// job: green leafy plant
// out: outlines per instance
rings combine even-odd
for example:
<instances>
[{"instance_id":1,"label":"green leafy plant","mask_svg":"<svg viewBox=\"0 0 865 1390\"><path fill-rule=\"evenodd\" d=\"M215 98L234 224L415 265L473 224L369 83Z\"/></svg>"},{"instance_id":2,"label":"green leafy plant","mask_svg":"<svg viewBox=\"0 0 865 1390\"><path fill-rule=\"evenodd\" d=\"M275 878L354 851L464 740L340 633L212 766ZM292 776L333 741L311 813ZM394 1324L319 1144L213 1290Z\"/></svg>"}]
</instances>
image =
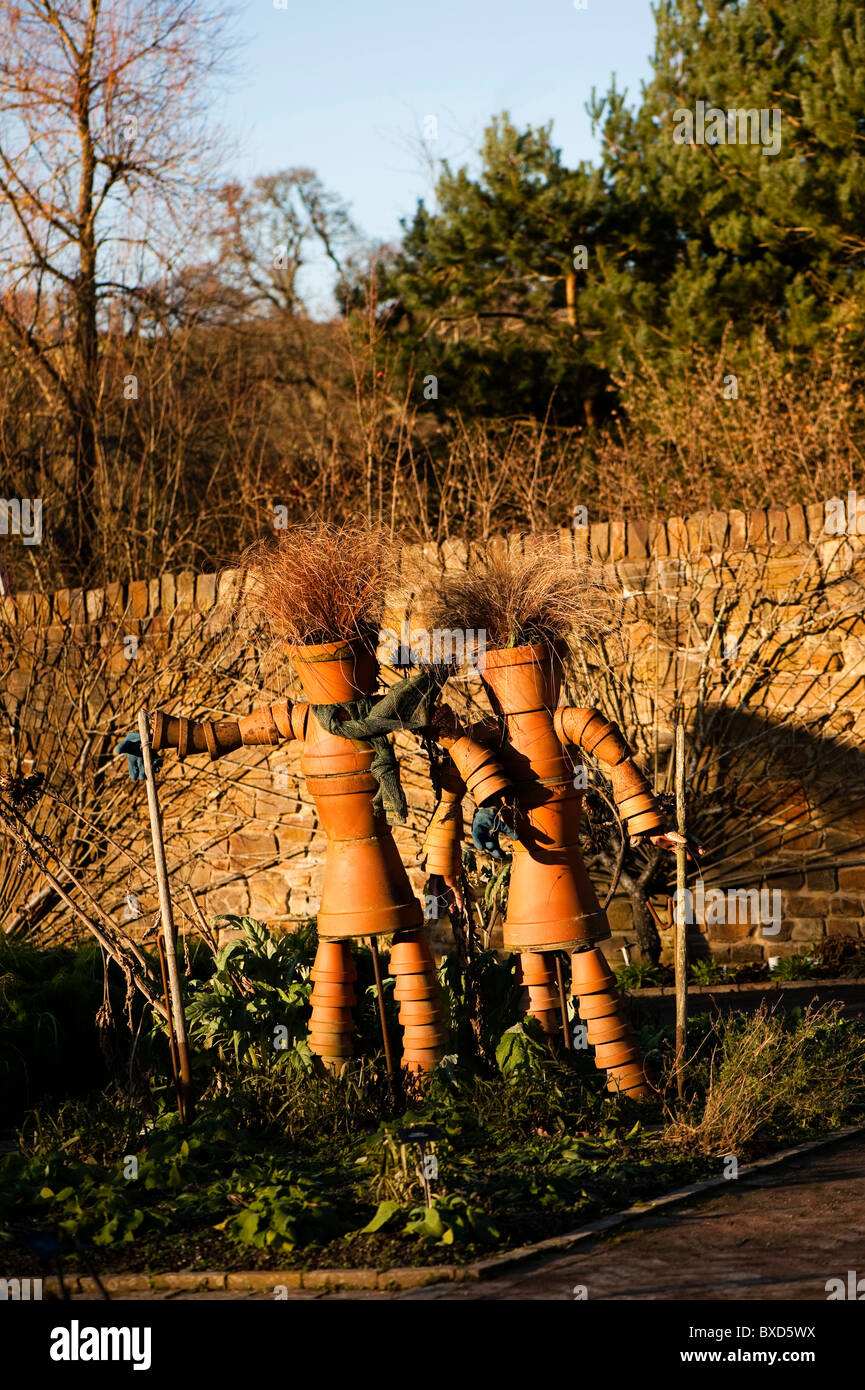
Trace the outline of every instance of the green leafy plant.
<instances>
[{"instance_id":1,"label":"green leafy plant","mask_svg":"<svg viewBox=\"0 0 865 1390\"><path fill-rule=\"evenodd\" d=\"M224 1232L239 1245L290 1251L299 1245L326 1240L336 1233L338 1223L335 1209L308 1183L296 1181L265 1186L258 1190L253 1200L244 1205L242 1210L217 1224L216 1229Z\"/></svg>"},{"instance_id":2,"label":"green leafy plant","mask_svg":"<svg viewBox=\"0 0 865 1390\"><path fill-rule=\"evenodd\" d=\"M527 1076L536 1076L542 1072L549 1055L543 1043L530 1031L526 1023L518 1023L504 1032L496 1048L496 1061L502 1076L507 1082L519 1082Z\"/></svg>"},{"instance_id":3,"label":"green leafy plant","mask_svg":"<svg viewBox=\"0 0 865 1390\"><path fill-rule=\"evenodd\" d=\"M725 970L715 958L710 957L692 962L689 973L691 982L697 985L710 985L724 982L727 978Z\"/></svg>"},{"instance_id":4,"label":"green leafy plant","mask_svg":"<svg viewBox=\"0 0 865 1390\"><path fill-rule=\"evenodd\" d=\"M627 963L617 968L615 972L617 987L628 990L638 990L643 988L657 986L661 979L661 973L658 966L650 962L641 961Z\"/></svg>"},{"instance_id":5,"label":"green leafy plant","mask_svg":"<svg viewBox=\"0 0 865 1390\"><path fill-rule=\"evenodd\" d=\"M794 981L812 978L814 974L814 966L810 956L793 955L781 958L771 972L772 980L789 981Z\"/></svg>"},{"instance_id":6,"label":"green leafy plant","mask_svg":"<svg viewBox=\"0 0 865 1390\"><path fill-rule=\"evenodd\" d=\"M274 937L262 923L250 917L227 917L217 918L242 933L216 953L214 975L194 988L187 1006L190 1040L197 1046L218 1049L223 1060L232 1056L237 1067L245 1060L256 1070L288 1065L309 1069L313 1063L308 1049L301 1045L306 1033L305 1010L311 988L302 950L293 936Z\"/></svg>"},{"instance_id":7,"label":"green leafy plant","mask_svg":"<svg viewBox=\"0 0 865 1390\"><path fill-rule=\"evenodd\" d=\"M421 1206L414 1208L404 1229L404 1233L444 1246L455 1244L493 1244L500 1238L499 1233L488 1213L482 1208L457 1195L438 1197L430 1207Z\"/></svg>"}]
</instances>

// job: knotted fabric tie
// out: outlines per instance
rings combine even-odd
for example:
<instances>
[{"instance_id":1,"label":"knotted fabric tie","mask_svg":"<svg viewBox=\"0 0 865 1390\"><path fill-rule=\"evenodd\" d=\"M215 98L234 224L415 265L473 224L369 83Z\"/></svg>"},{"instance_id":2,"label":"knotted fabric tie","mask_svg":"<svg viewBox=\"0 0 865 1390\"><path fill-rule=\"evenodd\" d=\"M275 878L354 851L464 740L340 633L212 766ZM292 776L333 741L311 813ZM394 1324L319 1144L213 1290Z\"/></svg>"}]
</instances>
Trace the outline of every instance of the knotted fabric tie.
<instances>
[{"instance_id":1,"label":"knotted fabric tie","mask_svg":"<svg viewBox=\"0 0 865 1390\"><path fill-rule=\"evenodd\" d=\"M421 733L428 728L441 687L449 673L446 669L426 668L416 675L393 684L384 696L363 696L352 702L311 706L314 715L327 732L353 740L369 742L373 749L373 762L370 770L377 784L373 805L376 810L383 810L390 820L403 825L407 819L407 804L400 780L399 765L388 735L402 730Z\"/></svg>"}]
</instances>

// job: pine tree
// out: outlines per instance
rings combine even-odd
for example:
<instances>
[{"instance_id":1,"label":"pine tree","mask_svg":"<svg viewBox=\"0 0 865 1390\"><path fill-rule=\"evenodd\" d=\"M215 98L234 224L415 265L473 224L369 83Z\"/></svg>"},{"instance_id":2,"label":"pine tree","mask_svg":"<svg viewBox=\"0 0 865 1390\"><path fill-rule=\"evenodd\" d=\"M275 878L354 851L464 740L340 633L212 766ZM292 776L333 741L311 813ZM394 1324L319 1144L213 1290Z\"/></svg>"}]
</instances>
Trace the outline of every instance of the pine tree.
<instances>
[{"instance_id":1,"label":"pine tree","mask_svg":"<svg viewBox=\"0 0 865 1390\"><path fill-rule=\"evenodd\" d=\"M614 380L621 367L658 356L679 370L692 343L749 347L764 339L803 358L829 340L860 356L865 332L865 4L848 0L659 0L652 77L634 108L615 87L588 103L602 145L599 165L568 170L552 142L551 125L519 132L504 113L485 133L478 174L443 166L434 212L419 204L387 283L402 352L420 379L433 372L440 380L438 410L494 416L550 413L560 422L593 418L615 403ZM585 269L575 267L574 249L585 246Z\"/></svg>"},{"instance_id":2,"label":"pine tree","mask_svg":"<svg viewBox=\"0 0 865 1390\"><path fill-rule=\"evenodd\" d=\"M838 335L850 349L861 349L865 309L865 8L855 0L661 0L656 10L657 40L652 79L635 114L612 94L594 109L604 128L603 180L634 226L629 274L610 283L638 339L685 346L696 338L705 343L718 342L729 324L740 342L761 325L779 346L806 350L827 334ZM713 125L704 109L706 143L681 143L685 110L697 118L697 102L739 115ZM752 143L741 143L744 112L764 113L759 143L751 116L746 124Z\"/></svg>"},{"instance_id":3,"label":"pine tree","mask_svg":"<svg viewBox=\"0 0 865 1390\"><path fill-rule=\"evenodd\" d=\"M518 131L504 112L486 130L476 177L465 167L454 171L445 162L436 187L437 210L432 212L421 202L410 225L404 224L404 240L386 288L397 304L396 319L420 377L432 372L439 380L439 407L444 411L503 416L550 413L558 420L583 419L583 402L598 389L600 376L587 368L584 331L579 312L579 281L586 276L582 247L590 247L602 203L601 175L585 166L568 171L551 140L551 126Z\"/></svg>"}]
</instances>

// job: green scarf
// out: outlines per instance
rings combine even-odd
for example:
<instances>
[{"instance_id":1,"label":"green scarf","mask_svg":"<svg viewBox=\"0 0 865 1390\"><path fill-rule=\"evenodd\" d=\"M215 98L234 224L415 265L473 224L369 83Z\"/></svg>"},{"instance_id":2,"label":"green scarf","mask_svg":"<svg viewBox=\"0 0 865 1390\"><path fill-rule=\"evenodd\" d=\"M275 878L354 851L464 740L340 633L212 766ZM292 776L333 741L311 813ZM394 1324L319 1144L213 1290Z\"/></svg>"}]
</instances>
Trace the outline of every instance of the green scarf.
<instances>
[{"instance_id":1,"label":"green scarf","mask_svg":"<svg viewBox=\"0 0 865 1390\"><path fill-rule=\"evenodd\" d=\"M400 825L407 821L407 804L400 780L399 767L389 735L400 730L422 733L428 728L436 701L449 674L448 669L427 667L416 675L395 683L384 696L366 696L344 704L311 705L314 715L327 732L353 740L370 742L374 754L371 771L378 788L373 803L376 810L383 811Z\"/></svg>"}]
</instances>

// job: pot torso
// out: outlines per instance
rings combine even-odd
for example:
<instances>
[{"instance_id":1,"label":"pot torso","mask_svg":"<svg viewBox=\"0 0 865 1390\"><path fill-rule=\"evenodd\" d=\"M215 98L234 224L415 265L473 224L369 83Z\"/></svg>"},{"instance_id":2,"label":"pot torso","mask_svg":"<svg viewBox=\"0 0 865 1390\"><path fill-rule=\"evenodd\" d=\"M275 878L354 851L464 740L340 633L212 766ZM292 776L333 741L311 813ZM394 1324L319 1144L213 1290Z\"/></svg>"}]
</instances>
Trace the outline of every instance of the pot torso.
<instances>
[{"instance_id":1,"label":"pot torso","mask_svg":"<svg viewBox=\"0 0 865 1390\"><path fill-rule=\"evenodd\" d=\"M377 666L374 655L344 642L290 649L309 703L304 720L301 768L328 845L317 926L321 940L334 940L388 933L423 923L422 909L414 895L385 815L373 807L378 785L371 771L374 754L371 744L328 732L315 716L313 705L347 703L374 692L377 684Z\"/></svg>"},{"instance_id":2,"label":"pot torso","mask_svg":"<svg viewBox=\"0 0 865 1390\"><path fill-rule=\"evenodd\" d=\"M504 933L505 949L517 951L572 949L609 937L610 929L585 868L579 846L582 794L574 785L574 770L554 730L553 717L560 691L562 670L559 656L550 646L537 645L487 651L481 677L502 728L502 761L513 784L520 813L520 841L515 841Z\"/></svg>"}]
</instances>

